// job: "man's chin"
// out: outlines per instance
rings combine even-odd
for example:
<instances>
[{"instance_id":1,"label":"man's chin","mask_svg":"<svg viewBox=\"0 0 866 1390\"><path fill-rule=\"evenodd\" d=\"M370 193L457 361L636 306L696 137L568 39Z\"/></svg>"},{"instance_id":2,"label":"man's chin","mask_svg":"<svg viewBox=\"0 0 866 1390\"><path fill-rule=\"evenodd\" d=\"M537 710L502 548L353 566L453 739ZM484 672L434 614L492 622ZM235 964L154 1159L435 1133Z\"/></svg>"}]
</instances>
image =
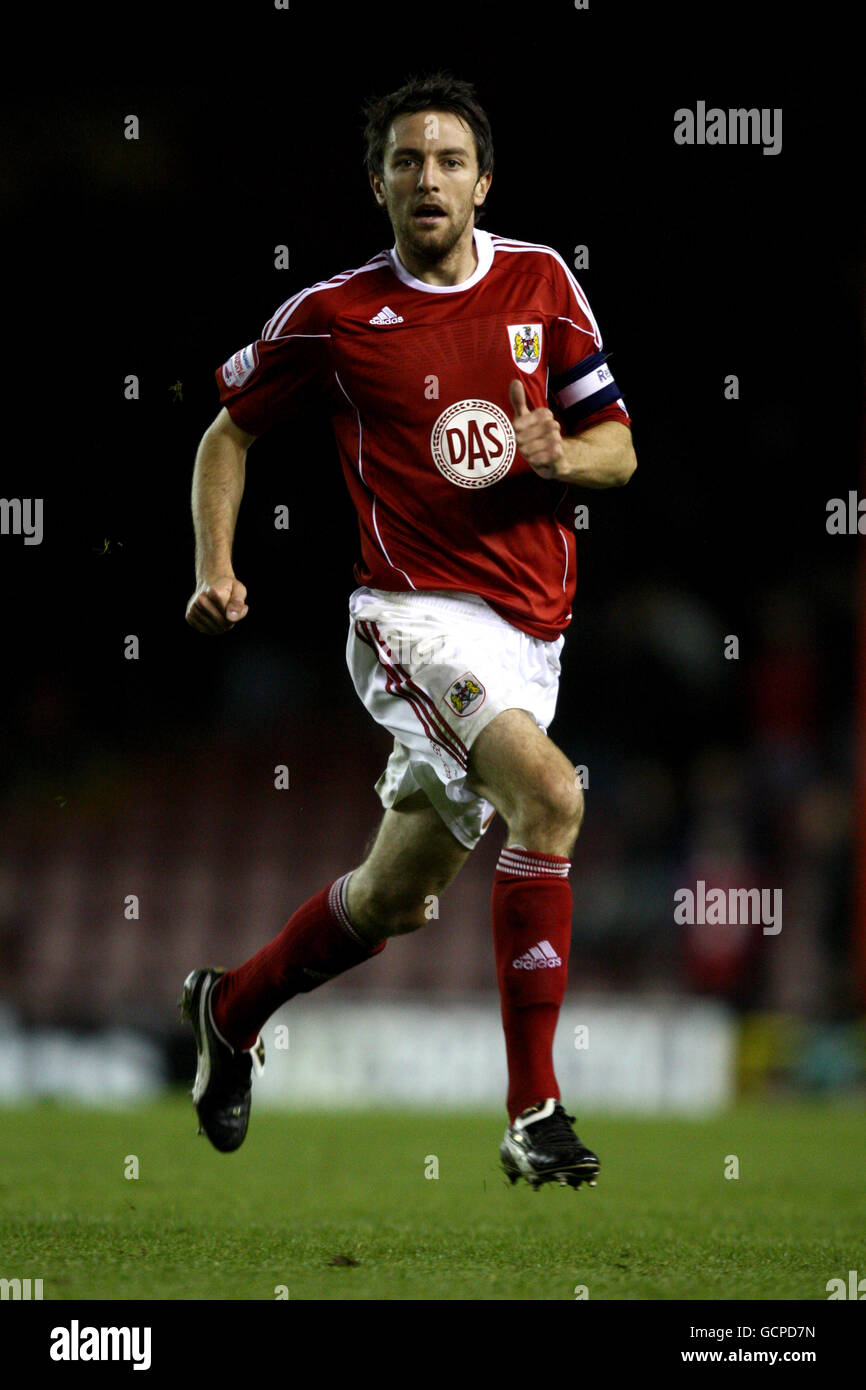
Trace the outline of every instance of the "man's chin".
<instances>
[{"instance_id":1,"label":"man's chin","mask_svg":"<svg viewBox=\"0 0 866 1390\"><path fill-rule=\"evenodd\" d=\"M425 227L412 223L407 230L407 240L413 251L420 257L433 261L437 261L450 254L460 240L460 233L455 233L450 223L445 218L440 223Z\"/></svg>"}]
</instances>

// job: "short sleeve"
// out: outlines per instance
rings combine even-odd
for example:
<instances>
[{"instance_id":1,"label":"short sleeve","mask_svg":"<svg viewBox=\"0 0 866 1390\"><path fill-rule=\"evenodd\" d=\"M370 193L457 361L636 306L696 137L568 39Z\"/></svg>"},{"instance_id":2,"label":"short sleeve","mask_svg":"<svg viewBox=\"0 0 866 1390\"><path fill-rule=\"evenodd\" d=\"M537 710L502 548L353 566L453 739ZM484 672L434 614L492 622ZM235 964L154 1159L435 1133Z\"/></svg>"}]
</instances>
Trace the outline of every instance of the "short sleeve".
<instances>
[{"instance_id":1,"label":"short sleeve","mask_svg":"<svg viewBox=\"0 0 866 1390\"><path fill-rule=\"evenodd\" d=\"M557 307L559 311L552 320L550 330L548 394L569 436L607 420L615 420L630 427L631 419L607 361L608 354L602 351L602 337L585 293L560 258L556 257L553 263Z\"/></svg>"},{"instance_id":2,"label":"short sleeve","mask_svg":"<svg viewBox=\"0 0 866 1390\"><path fill-rule=\"evenodd\" d=\"M314 287L301 292L285 302L263 328L261 337L234 353L215 373L221 403L239 428L257 436L286 421L300 411L323 403L327 398L333 374L331 349L330 296Z\"/></svg>"}]
</instances>

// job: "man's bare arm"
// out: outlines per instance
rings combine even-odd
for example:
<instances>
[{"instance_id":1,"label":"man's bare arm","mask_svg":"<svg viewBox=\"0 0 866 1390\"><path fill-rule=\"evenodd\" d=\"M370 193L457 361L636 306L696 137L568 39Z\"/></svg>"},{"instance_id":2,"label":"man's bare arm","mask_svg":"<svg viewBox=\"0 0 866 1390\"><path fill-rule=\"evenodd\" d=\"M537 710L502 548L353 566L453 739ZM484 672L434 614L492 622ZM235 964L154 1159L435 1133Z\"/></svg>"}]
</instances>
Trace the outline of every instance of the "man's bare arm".
<instances>
[{"instance_id":1,"label":"man's bare arm","mask_svg":"<svg viewBox=\"0 0 866 1390\"><path fill-rule=\"evenodd\" d=\"M232 561L232 548L237 518L244 489L247 450L256 437L238 428L224 407L203 436L196 455L192 487L192 511L195 534L196 589L187 606L186 619L196 630L213 635L230 630L247 614L246 588L235 576Z\"/></svg>"},{"instance_id":2,"label":"man's bare arm","mask_svg":"<svg viewBox=\"0 0 866 1390\"><path fill-rule=\"evenodd\" d=\"M556 472L552 474L557 480L590 488L606 488L624 485L632 475L637 465L630 429L625 424L615 421L605 421L590 428L578 435L562 439L563 457Z\"/></svg>"}]
</instances>

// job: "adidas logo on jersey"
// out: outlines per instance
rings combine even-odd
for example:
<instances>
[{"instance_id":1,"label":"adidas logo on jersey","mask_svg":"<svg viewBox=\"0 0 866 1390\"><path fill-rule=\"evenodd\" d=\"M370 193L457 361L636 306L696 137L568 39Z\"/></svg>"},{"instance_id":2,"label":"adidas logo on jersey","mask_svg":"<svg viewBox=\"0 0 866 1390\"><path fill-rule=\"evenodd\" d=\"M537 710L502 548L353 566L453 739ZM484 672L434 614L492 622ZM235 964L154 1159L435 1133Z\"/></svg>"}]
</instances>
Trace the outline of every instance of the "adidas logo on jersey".
<instances>
[{"instance_id":1,"label":"adidas logo on jersey","mask_svg":"<svg viewBox=\"0 0 866 1390\"><path fill-rule=\"evenodd\" d=\"M375 325L388 325L404 322L403 316L396 315L388 306L384 306L374 317L369 320L369 323Z\"/></svg>"},{"instance_id":2,"label":"adidas logo on jersey","mask_svg":"<svg viewBox=\"0 0 866 1390\"><path fill-rule=\"evenodd\" d=\"M532 970L547 968L552 969L562 965L562 959L553 949L549 941L543 940L512 962L513 968L519 969Z\"/></svg>"}]
</instances>

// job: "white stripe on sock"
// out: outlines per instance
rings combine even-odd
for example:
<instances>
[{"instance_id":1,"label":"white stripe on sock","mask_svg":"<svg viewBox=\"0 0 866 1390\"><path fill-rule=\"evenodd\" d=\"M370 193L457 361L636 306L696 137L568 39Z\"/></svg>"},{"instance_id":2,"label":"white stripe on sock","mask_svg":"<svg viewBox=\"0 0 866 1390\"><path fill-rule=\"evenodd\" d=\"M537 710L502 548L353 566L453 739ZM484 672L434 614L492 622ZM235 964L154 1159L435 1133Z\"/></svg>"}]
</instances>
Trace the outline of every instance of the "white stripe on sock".
<instances>
[{"instance_id":1,"label":"white stripe on sock","mask_svg":"<svg viewBox=\"0 0 866 1390\"><path fill-rule=\"evenodd\" d=\"M516 852L515 847L508 846L502 849L496 868L501 872L520 877L567 877L571 867L571 861L562 857L543 858L522 849ZM557 858L561 862L554 862Z\"/></svg>"},{"instance_id":2,"label":"white stripe on sock","mask_svg":"<svg viewBox=\"0 0 866 1390\"><path fill-rule=\"evenodd\" d=\"M332 885L329 893L328 904L334 918L347 934L355 941L364 946L370 946L358 933L353 925L348 913L346 902L346 888L354 870L347 873L337 880Z\"/></svg>"}]
</instances>

